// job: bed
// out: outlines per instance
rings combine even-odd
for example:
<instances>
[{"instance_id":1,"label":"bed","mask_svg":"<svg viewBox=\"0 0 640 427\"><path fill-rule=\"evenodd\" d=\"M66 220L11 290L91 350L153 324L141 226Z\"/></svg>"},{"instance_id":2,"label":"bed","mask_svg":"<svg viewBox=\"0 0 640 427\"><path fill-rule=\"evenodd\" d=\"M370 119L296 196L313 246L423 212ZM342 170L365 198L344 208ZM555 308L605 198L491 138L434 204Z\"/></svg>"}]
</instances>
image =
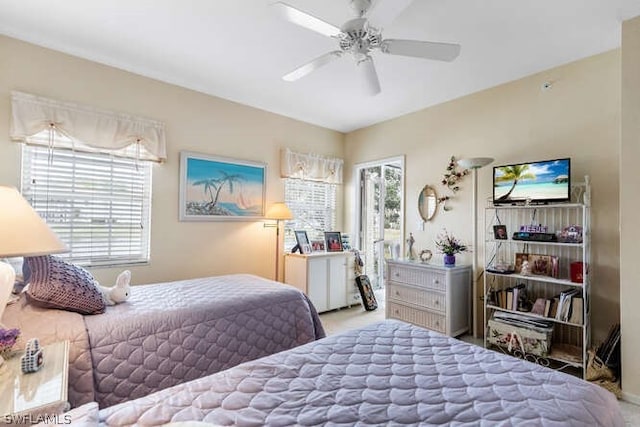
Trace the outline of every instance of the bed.
<instances>
[{"instance_id":1,"label":"bed","mask_svg":"<svg viewBox=\"0 0 640 427\"><path fill-rule=\"evenodd\" d=\"M22 344L32 337L38 337L42 344L63 340L70 340L69 398L72 408L93 400L104 407L147 395L152 392L217 372L245 362L311 342L325 335L314 307L303 293L293 287L251 275L237 274L147 285L134 286L129 300L125 303L108 307L104 314L82 315L69 311L39 308L31 305L23 295L17 303L8 306L2 319L6 326L20 328Z\"/></svg>"},{"instance_id":2,"label":"bed","mask_svg":"<svg viewBox=\"0 0 640 427\"><path fill-rule=\"evenodd\" d=\"M256 360L128 402L100 410L90 404L78 409L101 425L158 425L171 422L200 421L217 425L259 426L264 425L407 425L412 425L509 426L513 425L550 426L598 426L615 427L624 425L618 404L613 394L599 387L572 376L460 341L446 336L395 320L385 321L330 337ZM69 414L74 422L80 421L81 413Z\"/></svg>"}]
</instances>

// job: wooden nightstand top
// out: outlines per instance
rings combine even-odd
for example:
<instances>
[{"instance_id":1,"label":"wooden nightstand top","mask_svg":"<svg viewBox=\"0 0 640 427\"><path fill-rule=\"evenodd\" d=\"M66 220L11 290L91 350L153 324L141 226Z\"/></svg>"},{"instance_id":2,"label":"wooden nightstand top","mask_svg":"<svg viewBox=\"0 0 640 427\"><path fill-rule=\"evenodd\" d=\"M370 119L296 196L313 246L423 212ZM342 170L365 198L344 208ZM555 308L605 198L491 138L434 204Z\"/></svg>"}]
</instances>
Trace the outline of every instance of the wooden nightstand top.
<instances>
[{"instance_id":1,"label":"wooden nightstand top","mask_svg":"<svg viewBox=\"0 0 640 427\"><path fill-rule=\"evenodd\" d=\"M12 415L35 415L47 413L52 414L58 413L66 409L67 403L69 342L64 341L42 346L44 364L36 373L22 374L20 360L24 352L19 352L8 358L0 368L0 417L0 422Z\"/></svg>"}]
</instances>

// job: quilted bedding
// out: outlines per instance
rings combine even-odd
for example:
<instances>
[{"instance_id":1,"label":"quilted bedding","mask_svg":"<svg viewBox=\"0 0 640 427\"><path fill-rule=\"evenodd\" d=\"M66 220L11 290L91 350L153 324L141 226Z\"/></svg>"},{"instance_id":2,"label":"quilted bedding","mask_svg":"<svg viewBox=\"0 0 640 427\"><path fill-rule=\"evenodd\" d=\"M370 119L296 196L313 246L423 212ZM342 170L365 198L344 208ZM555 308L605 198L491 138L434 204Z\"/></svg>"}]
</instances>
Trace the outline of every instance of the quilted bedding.
<instances>
[{"instance_id":1,"label":"quilted bedding","mask_svg":"<svg viewBox=\"0 0 640 427\"><path fill-rule=\"evenodd\" d=\"M44 343L65 339L72 339L69 379L69 400L73 407L94 399L102 408L146 395L152 392L229 368L238 364L307 343L325 335L315 310L304 294L292 287L250 275L228 275L149 285L135 286L127 303L109 307L103 315L83 316L65 311L38 309L27 304L23 299L5 312L6 323L23 329L24 341L34 335Z\"/></svg>"},{"instance_id":2,"label":"quilted bedding","mask_svg":"<svg viewBox=\"0 0 640 427\"><path fill-rule=\"evenodd\" d=\"M197 420L219 425L259 426L264 425L401 425L520 426L597 426L616 427L625 425L614 395L599 387L563 373L462 342L446 336L397 321L388 320L370 326L333 336L164 390L136 400L100 410L98 416L101 425L158 425L169 422Z\"/></svg>"}]
</instances>

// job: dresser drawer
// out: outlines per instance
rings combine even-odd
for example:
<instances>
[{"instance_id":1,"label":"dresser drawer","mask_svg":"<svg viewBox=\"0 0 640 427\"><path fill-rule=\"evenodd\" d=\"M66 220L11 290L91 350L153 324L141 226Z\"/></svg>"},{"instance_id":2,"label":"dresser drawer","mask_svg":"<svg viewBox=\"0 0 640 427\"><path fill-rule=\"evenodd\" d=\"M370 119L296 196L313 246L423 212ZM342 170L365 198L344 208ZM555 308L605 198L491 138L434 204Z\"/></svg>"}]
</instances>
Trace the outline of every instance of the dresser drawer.
<instances>
[{"instance_id":1,"label":"dresser drawer","mask_svg":"<svg viewBox=\"0 0 640 427\"><path fill-rule=\"evenodd\" d=\"M443 273L421 269L404 267L405 266L389 265L389 280L392 281L428 288L441 291L445 291L446 287L446 278L444 273Z\"/></svg>"},{"instance_id":2,"label":"dresser drawer","mask_svg":"<svg viewBox=\"0 0 640 427\"><path fill-rule=\"evenodd\" d=\"M389 299L394 299L430 309L446 312L446 299L445 294L433 291L399 285L394 283L389 283L388 285Z\"/></svg>"},{"instance_id":3,"label":"dresser drawer","mask_svg":"<svg viewBox=\"0 0 640 427\"><path fill-rule=\"evenodd\" d=\"M392 318L408 322L428 329L443 333L445 333L445 316L435 313L427 311L423 311L390 302L386 302L389 306L389 317Z\"/></svg>"}]
</instances>

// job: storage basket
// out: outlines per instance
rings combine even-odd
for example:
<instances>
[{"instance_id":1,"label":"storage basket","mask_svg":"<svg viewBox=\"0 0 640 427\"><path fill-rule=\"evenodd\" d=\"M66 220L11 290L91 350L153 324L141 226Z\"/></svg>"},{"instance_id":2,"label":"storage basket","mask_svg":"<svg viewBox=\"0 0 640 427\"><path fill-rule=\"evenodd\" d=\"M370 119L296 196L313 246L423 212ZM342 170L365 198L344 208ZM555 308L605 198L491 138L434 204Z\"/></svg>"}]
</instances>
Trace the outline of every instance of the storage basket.
<instances>
[{"instance_id":1,"label":"storage basket","mask_svg":"<svg viewBox=\"0 0 640 427\"><path fill-rule=\"evenodd\" d=\"M551 348L551 340L553 328L526 328L503 322L491 318L488 322L488 343L507 348L511 352L518 350L526 354L531 354L544 357L548 355Z\"/></svg>"},{"instance_id":2,"label":"storage basket","mask_svg":"<svg viewBox=\"0 0 640 427\"><path fill-rule=\"evenodd\" d=\"M588 350L588 360L586 373L585 378L586 380L591 381L599 380L601 379L610 381L615 379L614 373L606 365L595 353L593 350Z\"/></svg>"}]
</instances>

